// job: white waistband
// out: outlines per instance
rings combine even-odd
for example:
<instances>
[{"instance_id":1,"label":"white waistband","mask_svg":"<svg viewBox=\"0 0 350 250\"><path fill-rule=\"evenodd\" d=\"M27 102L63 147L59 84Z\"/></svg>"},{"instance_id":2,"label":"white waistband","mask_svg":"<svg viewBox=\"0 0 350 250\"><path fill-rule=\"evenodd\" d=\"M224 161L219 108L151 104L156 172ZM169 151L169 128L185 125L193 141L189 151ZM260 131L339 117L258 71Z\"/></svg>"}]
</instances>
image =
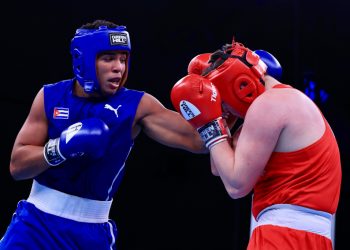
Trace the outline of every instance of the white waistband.
<instances>
[{"instance_id":1,"label":"white waistband","mask_svg":"<svg viewBox=\"0 0 350 250\"><path fill-rule=\"evenodd\" d=\"M109 212L113 201L105 201L93 200L72 195L61 192L47 187L38 183L37 181L33 180L31 191L27 201L35 205L39 209L47 213L65 218L70 219L81 222L100 223L107 222L109 217Z\"/></svg>"},{"instance_id":2,"label":"white waistband","mask_svg":"<svg viewBox=\"0 0 350 250\"><path fill-rule=\"evenodd\" d=\"M263 225L273 225L291 228L299 230L303 230L321 235L331 239L332 221L332 215L328 213L321 211L316 210L294 205L288 204L277 204L264 209L258 216L257 219L256 227Z\"/></svg>"}]
</instances>

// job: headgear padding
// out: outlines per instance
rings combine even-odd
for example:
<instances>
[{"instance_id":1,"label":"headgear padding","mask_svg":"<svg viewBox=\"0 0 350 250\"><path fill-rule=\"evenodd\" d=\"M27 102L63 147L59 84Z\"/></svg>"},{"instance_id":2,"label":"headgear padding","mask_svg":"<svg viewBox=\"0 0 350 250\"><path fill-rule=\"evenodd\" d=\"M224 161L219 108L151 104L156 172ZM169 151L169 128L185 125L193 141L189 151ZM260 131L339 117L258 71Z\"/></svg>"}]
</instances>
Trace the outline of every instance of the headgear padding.
<instances>
[{"instance_id":1,"label":"headgear padding","mask_svg":"<svg viewBox=\"0 0 350 250\"><path fill-rule=\"evenodd\" d=\"M100 88L97 78L96 65L96 58L99 53L106 51L126 51L128 55L126 64L126 68L122 78L120 86L124 84L127 78L128 70L129 55L131 50L130 38L125 26L119 26L115 28L109 28L106 26L101 26L97 29L77 29L74 37L71 42L71 52L73 59L73 71L78 81L86 93L98 92Z\"/></svg>"},{"instance_id":2,"label":"headgear padding","mask_svg":"<svg viewBox=\"0 0 350 250\"><path fill-rule=\"evenodd\" d=\"M211 81L219 90L222 100L229 105L242 117L244 117L250 105L265 89L262 77L266 71L267 67L265 63L258 58L260 57L239 43L233 41L232 45L227 46L223 46L223 48L213 53L210 60L211 65L202 74Z\"/></svg>"}]
</instances>

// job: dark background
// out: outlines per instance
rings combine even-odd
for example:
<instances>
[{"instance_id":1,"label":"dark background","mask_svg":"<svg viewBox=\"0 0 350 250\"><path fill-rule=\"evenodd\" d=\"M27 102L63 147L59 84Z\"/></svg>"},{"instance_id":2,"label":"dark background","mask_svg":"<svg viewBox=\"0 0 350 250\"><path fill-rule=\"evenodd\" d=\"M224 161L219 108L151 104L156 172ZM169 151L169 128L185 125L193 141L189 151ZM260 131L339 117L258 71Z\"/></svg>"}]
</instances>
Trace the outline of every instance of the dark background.
<instances>
[{"instance_id":1,"label":"dark background","mask_svg":"<svg viewBox=\"0 0 350 250\"><path fill-rule=\"evenodd\" d=\"M330 1L270 0L164 1L66 1L42 0L38 1L9 1L6 8L2 7L1 44L2 72L1 122L0 179L2 194L0 210L0 236L4 233L19 200L28 197L31 180L15 182L11 177L8 169L11 151L14 140L27 115L34 97L43 84L73 77L69 45L76 28L95 19L107 19L119 24L126 25L131 36L132 49L131 66L127 87L146 91L155 96L167 107L173 109L170 100L170 91L174 83L186 74L187 64L197 54L216 50L226 43L231 42L233 36L249 48L267 50L278 58L283 68L283 81L305 92L311 80L316 83L315 100L327 118L337 136L342 156L343 170L342 192L336 220L336 249L345 249L348 244L346 228L349 224L349 121L349 58L348 48L350 32L349 1L335 0ZM219 179L210 174L208 156L194 154L164 147L141 134L128 160L125 178L114 201L110 217L118 223L120 249L176 249L180 250L201 249L245 249L249 236L250 210L250 197L234 200L229 197Z\"/></svg>"}]
</instances>

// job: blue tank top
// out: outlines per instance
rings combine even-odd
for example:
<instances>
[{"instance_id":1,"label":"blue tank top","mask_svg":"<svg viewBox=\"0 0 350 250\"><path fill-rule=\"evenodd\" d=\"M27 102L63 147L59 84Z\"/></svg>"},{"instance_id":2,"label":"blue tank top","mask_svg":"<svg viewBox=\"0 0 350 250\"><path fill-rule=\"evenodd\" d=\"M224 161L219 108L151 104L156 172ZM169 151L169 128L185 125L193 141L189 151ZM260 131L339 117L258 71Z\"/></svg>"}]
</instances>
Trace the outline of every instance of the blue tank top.
<instances>
[{"instance_id":1,"label":"blue tank top","mask_svg":"<svg viewBox=\"0 0 350 250\"><path fill-rule=\"evenodd\" d=\"M132 137L132 126L138 105L144 93L145 92L128 89L124 87L117 91L115 95L103 98L88 98L78 97L73 94L74 79L70 79L55 83L44 85L44 99L45 111L48 121L48 138L53 139L59 137L62 131L72 124L90 117L97 117L103 120L108 126L110 130L110 142L104 157L94 160L82 157L67 160L58 166L52 167L35 178L41 184L65 193L81 197L97 200L111 200L121 182L124 172L125 162L134 144Z\"/></svg>"}]
</instances>

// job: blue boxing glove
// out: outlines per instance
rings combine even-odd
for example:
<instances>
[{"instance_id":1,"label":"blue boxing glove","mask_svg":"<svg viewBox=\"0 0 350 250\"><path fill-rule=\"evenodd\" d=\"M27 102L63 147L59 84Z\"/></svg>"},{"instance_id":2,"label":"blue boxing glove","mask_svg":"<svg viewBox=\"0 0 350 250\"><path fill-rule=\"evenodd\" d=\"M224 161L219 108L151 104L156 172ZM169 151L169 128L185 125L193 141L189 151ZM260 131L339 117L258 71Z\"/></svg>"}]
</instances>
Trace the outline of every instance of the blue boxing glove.
<instances>
[{"instance_id":1,"label":"blue boxing glove","mask_svg":"<svg viewBox=\"0 0 350 250\"><path fill-rule=\"evenodd\" d=\"M278 80L281 80L282 76L282 68L280 64L276 58L270 53L266 51L262 50L256 50L254 51L267 66L268 67L267 70L266 74L269 75Z\"/></svg>"},{"instance_id":2,"label":"blue boxing glove","mask_svg":"<svg viewBox=\"0 0 350 250\"><path fill-rule=\"evenodd\" d=\"M60 137L54 139L50 139L46 144L44 148L44 157L47 163L51 166L57 166L67 159L85 155L94 158L98 158L102 156L106 150L109 138L109 128L101 119L95 118L91 118L75 123L71 125L61 133Z\"/></svg>"}]
</instances>

